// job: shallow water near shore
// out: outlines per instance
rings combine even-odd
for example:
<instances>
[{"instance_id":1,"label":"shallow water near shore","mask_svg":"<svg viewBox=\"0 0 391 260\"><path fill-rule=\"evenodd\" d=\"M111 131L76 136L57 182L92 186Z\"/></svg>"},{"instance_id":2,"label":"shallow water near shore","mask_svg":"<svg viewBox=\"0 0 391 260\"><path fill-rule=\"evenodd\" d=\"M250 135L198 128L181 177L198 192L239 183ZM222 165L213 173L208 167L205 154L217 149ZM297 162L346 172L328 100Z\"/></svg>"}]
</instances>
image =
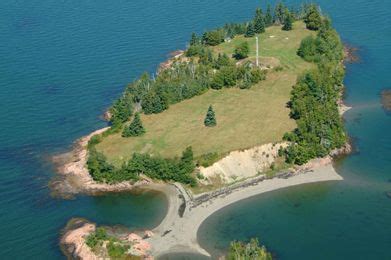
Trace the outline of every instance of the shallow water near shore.
<instances>
[{"instance_id":1,"label":"shallow water near shore","mask_svg":"<svg viewBox=\"0 0 391 260\"><path fill-rule=\"evenodd\" d=\"M110 225L120 224L132 228L151 228L157 225L166 212L166 201L162 194L146 193L138 195L116 194L94 197L80 196L73 200L52 199L47 184L55 172L48 159L51 155L68 150L74 140L106 125L100 117L104 111L121 92L126 84L144 71L153 72L161 61L165 60L169 52L184 47L192 31L201 32L228 22L248 20L257 5L266 1L231 1L227 0L191 1L118 1L114 4L107 1L67 1L41 0L25 1L3 0L0 4L0 32L3 37L0 43L0 109L2 113L0 143L0 246L3 259L23 259L27 258L54 259L64 258L58 246L60 231L71 217L84 217L99 224ZM343 40L359 49L360 63L347 65L346 90L346 103L354 107L345 116L348 132L354 138L358 151L338 164L338 172L346 179L342 182L304 185L261 195L235 204L216 213L203 224L199 233L200 244L216 255L220 254L233 239L248 239L257 235L280 259L391 259L391 200L385 193L391 190L391 117L382 111L379 94L382 89L391 87L389 74L391 55L390 2L384 0L366 1L362 0L332 1L320 0L321 9L330 15ZM288 5L301 2L289 0Z\"/></svg>"}]
</instances>

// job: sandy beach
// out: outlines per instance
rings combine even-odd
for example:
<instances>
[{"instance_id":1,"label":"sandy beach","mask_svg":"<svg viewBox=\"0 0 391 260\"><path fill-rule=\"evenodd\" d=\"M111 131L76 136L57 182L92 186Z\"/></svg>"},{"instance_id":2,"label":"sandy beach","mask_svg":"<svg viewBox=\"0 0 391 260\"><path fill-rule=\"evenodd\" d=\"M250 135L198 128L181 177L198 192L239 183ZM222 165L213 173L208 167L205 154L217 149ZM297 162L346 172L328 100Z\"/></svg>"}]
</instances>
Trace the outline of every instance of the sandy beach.
<instances>
[{"instance_id":1,"label":"sandy beach","mask_svg":"<svg viewBox=\"0 0 391 260\"><path fill-rule=\"evenodd\" d=\"M170 190L169 201L169 209L167 215L160 225L153 230L155 236L149 239L152 246L152 255L157 256L175 252L191 252L198 253L209 256L209 253L199 246L197 239L197 233L199 228L203 221L215 212L233 203L267 192L297 185L311 183L329 181L338 181L343 179L335 170L331 163L311 169L300 171L290 176L283 175L272 179L261 179L257 180L251 179L246 181L226 192L211 198L204 202L198 204L198 199L206 194L201 194L193 197L186 192L179 184L175 184ZM180 208L185 204L185 210ZM183 210L183 216L180 214ZM178 195L171 196L176 193Z\"/></svg>"}]
</instances>

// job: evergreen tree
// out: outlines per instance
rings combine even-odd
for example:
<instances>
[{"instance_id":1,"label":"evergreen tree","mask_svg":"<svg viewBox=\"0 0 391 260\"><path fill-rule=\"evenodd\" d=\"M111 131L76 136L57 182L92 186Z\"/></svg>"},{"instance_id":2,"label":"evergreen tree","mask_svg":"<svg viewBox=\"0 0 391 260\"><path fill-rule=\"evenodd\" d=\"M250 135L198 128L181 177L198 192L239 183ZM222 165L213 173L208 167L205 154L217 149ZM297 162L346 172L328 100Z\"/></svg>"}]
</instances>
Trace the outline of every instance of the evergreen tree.
<instances>
[{"instance_id":1,"label":"evergreen tree","mask_svg":"<svg viewBox=\"0 0 391 260\"><path fill-rule=\"evenodd\" d=\"M191 46L195 45L200 43L200 40L196 34L196 33L193 32L191 36L190 43Z\"/></svg>"},{"instance_id":2,"label":"evergreen tree","mask_svg":"<svg viewBox=\"0 0 391 260\"><path fill-rule=\"evenodd\" d=\"M110 112L111 116L110 120L114 127L122 125L122 123L126 122L129 119L133 112L133 105L134 107L133 97L129 92L125 92L125 93L121 98L116 101L110 109Z\"/></svg>"},{"instance_id":3,"label":"evergreen tree","mask_svg":"<svg viewBox=\"0 0 391 260\"><path fill-rule=\"evenodd\" d=\"M142 124L141 119L139 113L136 113L133 120L130 125L123 130L122 135L123 137L140 136L144 134L146 132Z\"/></svg>"},{"instance_id":4,"label":"evergreen tree","mask_svg":"<svg viewBox=\"0 0 391 260\"><path fill-rule=\"evenodd\" d=\"M288 11L290 10L286 9L286 12L284 16L284 21L283 25L282 30L289 31L293 29L293 15Z\"/></svg>"},{"instance_id":5,"label":"evergreen tree","mask_svg":"<svg viewBox=\"0 0 391 260\"><path fill-rule=\"evenodd\" d=\"M231 60L226 53L220 54L219 52L217 60L216 59L214 67L217 69L219 69L223 67L232 65L232 64Z\"/></svg>"},{"instance_id":6,"label":"evergreen tree","mask_svg":"<svg viewBox=\"0 0 391 260\"><path fill-rule=\"evenodd\" d=\"M256 12L254 19L254 29L255 33L261 33L265 32L265 18L263 14L262 9L258 8L257 7Z\"/></svg>"},{"instance_id":7,"label":"evergreen tree","mask_svg":"<svg viewBox=\"0 0 391 260\"><path fill-rule=\"evenodd\" d=\"M273 25L274 21L273 20L272 8L270 4L268 4L268 5L265 17L265 24L266 26L270 26Z\"/></svg>"},{"instance_id":8,"label":"evergreen tree","mask_svg":"<svg viewBox=\"0 0 391 260\"><path fill-rule=\"evenodd\" d=\"M207 112L204 122L204 125L207 127L211 127L216 126L217 122L216 123L215 113L212 106L210 105Z\"/></svg>"},{"instance_id":9,"label":"evergreen tree","mask_svg":"<svg viewBox=\"0 0 391 260\"><path fill-rule=\"evenodd\" d=\"M317 30L321 27L322 23L322 19L318 8L315 4L312 4L306 7L304 21L306 24L307 29L312 30Z\"/></svg>"},{"instance_id":10,"label":"evergreen tree","mask_svg":"<svg viewBox=\"0 0 391 260\"><path fill-rule=\"evenodd\" d=\"M275 10L275 21L280 24L282 24L284 22L285 8L284 4L280 2L279 2L276 7Z\"/></svg>"},{"instance_id":11,"label":"evergreen tree","mask_svg":"<svg viewBox=\"0 0 391 260\"><path fill-rule=\"evenodd\" d=\"M246 34L245 32L245 37L251 37L255 36L255 31L254 26L252 22L250 22L247 27Z\"/></svg>"}]
</instances>

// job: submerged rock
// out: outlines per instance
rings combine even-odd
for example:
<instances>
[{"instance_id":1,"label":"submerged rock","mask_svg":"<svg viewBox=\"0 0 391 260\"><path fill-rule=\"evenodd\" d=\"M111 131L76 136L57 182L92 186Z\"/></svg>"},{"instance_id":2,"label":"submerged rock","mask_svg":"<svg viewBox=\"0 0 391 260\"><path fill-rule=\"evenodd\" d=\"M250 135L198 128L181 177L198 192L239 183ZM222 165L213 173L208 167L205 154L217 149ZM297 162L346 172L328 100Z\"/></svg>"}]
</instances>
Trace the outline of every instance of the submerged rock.
<instances>
[{"instance_id":1,"label":"submerged rock","mask_svg":"<svg viewBox=\"0 0 391 260\"><path fill-rule=\"evenodd\" d=\"M344 47L344 52L345 58L344 56L344 61L348 63L355 63L360 62L360 58L357 53L357 52L359 49L355 47L345 44Z\"/></svg>"}]
</instances>

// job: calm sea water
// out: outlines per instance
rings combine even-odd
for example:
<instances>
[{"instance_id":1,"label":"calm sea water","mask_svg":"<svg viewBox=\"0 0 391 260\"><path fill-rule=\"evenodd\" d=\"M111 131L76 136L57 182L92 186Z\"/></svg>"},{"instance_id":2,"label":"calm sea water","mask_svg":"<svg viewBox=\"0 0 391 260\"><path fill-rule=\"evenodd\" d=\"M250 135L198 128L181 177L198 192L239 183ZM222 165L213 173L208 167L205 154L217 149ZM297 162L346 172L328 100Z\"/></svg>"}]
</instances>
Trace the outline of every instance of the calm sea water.
<instances>
[{"instance_id":1,"label":"calm sea water","mask_svg":"<svg viewBox=\"0 0 391 260\"><path fill-rule=\"evenodd\" d=\"M212 0L182 1L175 0L157 1L126 0L112 1L1 0L0 5L0 126L0 247L3 259L22 259L29 258L50 259L63 258L58 247L60 230L71 217L85 217L101 224L120 224L133 228L154 227L166 213L166 201L161 195L152 193L136 195L122 194L93 197L82 196L70 201L52 198L46 185L55 172L48 159L53 154L67 150L75 139L105 125L99 116L121 92L126 84L145 71L152 73L169 52L184 47L192 30L198 32L221 25L228 21L242 21L251 17L258 3L265 5L266 1ZM340 162L337 170L346 178L343 182L300 186L263 195L233 205L215 214L205 222L199 233L201 244L216 254L228 246L229 241L257 236L282 259L293 259L297 257L304 259L391 259L391 201L384 193L391 190L391 118L382 111L379 102L379 90L391 86L389 75L391 55L391 20L388 12L391 8L391 2L384 0L366 1L362 0L340 1L319 1L323 11L328 13L345 41L360 48L361 63L348 66L346 101L355 108L346 114L346 123L349 133L356 142L359 152ZM297 5L300 1L285 1Z\"/></svg>"}]
</instances>

